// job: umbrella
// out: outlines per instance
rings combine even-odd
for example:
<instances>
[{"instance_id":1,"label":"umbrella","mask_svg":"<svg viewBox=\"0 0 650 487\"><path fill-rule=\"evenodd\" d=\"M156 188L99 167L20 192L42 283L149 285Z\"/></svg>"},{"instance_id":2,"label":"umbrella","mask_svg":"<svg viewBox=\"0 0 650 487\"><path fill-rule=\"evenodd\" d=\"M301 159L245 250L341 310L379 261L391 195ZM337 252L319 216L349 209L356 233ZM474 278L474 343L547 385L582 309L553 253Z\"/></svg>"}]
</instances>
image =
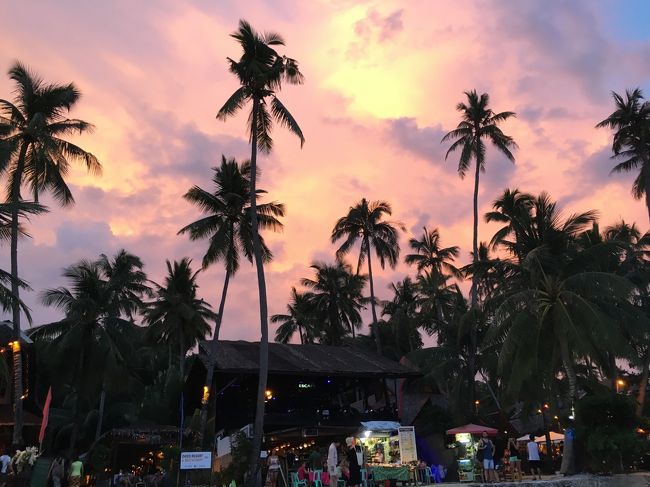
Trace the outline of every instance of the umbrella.
<instances>
[{"instance_id":1,"label":"umbrella","mask_svg":"<svg viewBox=\"0 0 650 487\"><path fill-rule=\"evenodd\" d=\"M481 434L484 432L491 436L495 436L498 432L498 429L490 428L486 426L469 423L465 425L454 428L446 431L446 435L453 435L462 433L477 434Z\"/></svg>"},{"instance_id":2,"label":"umbrella","mask_svg":"<svg viewBox=\"0 0 650 487\"><path fill-rule=\"evenodd\" d=\"M564 441L564 435L560 433L552 432L550 432L550 436L551 442L555 442ZM535 438L535 442L538 443L544 443L546 440L545 436L538 436L536 437ZM517 439L517 441L529 441L529 435L525 435Z\"/></svg>"}]
</instances>

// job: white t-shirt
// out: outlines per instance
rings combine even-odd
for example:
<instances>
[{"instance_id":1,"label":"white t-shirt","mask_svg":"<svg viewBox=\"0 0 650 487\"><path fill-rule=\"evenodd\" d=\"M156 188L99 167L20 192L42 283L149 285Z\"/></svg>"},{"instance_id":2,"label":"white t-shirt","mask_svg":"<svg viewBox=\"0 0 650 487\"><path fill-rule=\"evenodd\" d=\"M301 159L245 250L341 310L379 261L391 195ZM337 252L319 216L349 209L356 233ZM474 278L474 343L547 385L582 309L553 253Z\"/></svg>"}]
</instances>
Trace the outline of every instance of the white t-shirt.
<instances>
[{"instance_id":1,"label":"white t-shirt","mask_svg":"<svg viewBox=\"0 0 650 487\"><path fill-rule=\"evenodd\" d=\"M8 455L4 454L0 457L0 465L1 463L0 469L0 473L5 474L7 473L9 464L11 463L11 459Z\"/></svg>"},{"instance_id":2,"label":"white t-shirt","mask_svg":"<svg viewBox=\"0 0 650 487\"><path fill-rule=\"evenodd\" d=\"M539 450L537 443L533 441L529 441L527 445L528 455L528 459L531 461L540 461Z\"/></svg>"},{"instance_id":3,"label":"white t-shirt","mask_svg":"<svg viewBox=\"0 0 650 487\"><path fill-rule=\"evenodd\" d=\"M331 443L329 447L328 452L327 463L328 467L336 467L338 463L338 455L337 448L335 444L336 443Z\"/></svg>"},{"instance_id":4,"label":"white t-shirt","mask_svg":"<svg viewBox=\"0 0 650 487\"><path fill-rule=\"evenodd\" d=\"M270 470L277 470L280 468L279 457L274 454L270 456L268 461Z\"/></svg>"},{"instance_id":5,"label":"white t-shirt","mask_svg":"<svg viewBox=\"0 0 650 487\"><path fill-rule=\"evenodd\" d=\"M363 468L364 462L364 454L363 449L359 444L355 445L355 451L357 459L358 465Z\"/></svg>"}]
</instances>

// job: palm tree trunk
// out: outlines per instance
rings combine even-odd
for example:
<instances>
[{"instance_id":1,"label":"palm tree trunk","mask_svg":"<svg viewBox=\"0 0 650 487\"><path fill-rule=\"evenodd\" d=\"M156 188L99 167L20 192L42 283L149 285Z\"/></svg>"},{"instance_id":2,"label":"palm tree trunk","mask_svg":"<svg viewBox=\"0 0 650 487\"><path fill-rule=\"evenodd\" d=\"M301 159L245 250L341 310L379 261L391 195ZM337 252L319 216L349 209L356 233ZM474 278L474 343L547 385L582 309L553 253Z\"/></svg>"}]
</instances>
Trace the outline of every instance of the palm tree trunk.
<instances>
[{"instance_id":1,"label":"palm tree trunk","mask_svg":"<svg viewBox=\"0 0 650 487\"><path fill-rule=\"evenodd\" d=\"M185 377L184 376L184 364L186 351L184 345L184 330L181 328L179 331L179 373L180 377L181 387L183 386Z\"/></svg>"},{"instance_id":2,"label":"palm tree trunk","mask_svg":"<svg viewBox=\"0 0 650 487\"><path fill-rule=\"evenodd\" d=\"M300 337L300 341L301 345L304 345L304 341L302 327L299 322L298 324L297 324Z\"/></svg>"},{"instance_id":3,"label":"palm tree trunk","mask_svg":"<svg viewBox=\"0 0 650 487\"><path fill-rule=\"evenodd\" d=\"M18 277L18 258L17 251L18 247L19 217L20 188L28 145L25 141L19 153L16 170L13 176L14 182L11 197L12 206L11 223L11 273L12 281L11 285L12 293L12 314L14 339L20 341L21 332L20 317L20 289ZM14 389L14 419L13 442L14 446L22 446L23 440L22 432L23 428L23 380L22 353L20 349L13 357Z\"/></svg>"},{"instance_id":4,"label":"palm tree trunk","mask_svg":"<svg viewBox=\"0 0 650 487\"><path fill-rule=\"evenodd\" d=\"M95 435L95 443L99 440L101 433L104 413L106 392L104 383L102 384L102 388L100 397L100 401L98 413L98 420Z\"/></svg>"},{"instance_id":5,"label":"palm tree trunk","mask_svg":"<svg viewBox=\"0 0 650 487\"><path fill-rule=\"evenodd\" d=\"M567 375L567 379L569 384L569 394L572 405L576 398L577 384L577 377L573 365L571 356L568 345L566 339L560 338L560 350L563 364L565 371Z\"/></svg>"},{"instance_id":6,"label":"palm tree trunk","mask_svg":"<svg viewBox=\"0 0 650 487\"><path fill-rule=\"evenodd\" d=\"M372 326L372 331L375 337L377 352L380 356L382 353L382 347L379 328L378 327L378 320L377 318L373 279L371 259L371 249L368 237L366 235L365 240L365 247L368 253L368 263L369 281L371 300L371 308L373 321Z\"/></svg>"},{"instance_id":7,"label":"palm tree trunk","mask_svg":"<svg viewBox=\"0 0 650 487\"><path fill-rule=\"evenodd\" d=\"M646 205L648 212L649 220L650 218L650 164L647 160L643 162L645 167L646 165L645 182L644 180L645 186L645 197Z\"/></svg>"},{"instance_id":8,"label":"palm tree trunk","mask_svg":"<svg viewBox=\"0 0 650 487\"><path fill-rule=\"evenodd\" d=\"M210 401L211 392L213 387L213 381L216 358L217 346L223 316L230 277L230 272L227 268L217 317L215 321L215 328L210 345L207 370L204 391L207 391L207 397L203 398L201 410L200 436L205 446L205 435L208 413L208 405ZM232 236L232 227L231 234Z\"/></svg>"},{"instance_id":9,"label":"palm tree trunk","mask_svg":"<svg viewBox=\"0 0 650 487\"><path fill-rule=\"evenodd\" d=\"M76 395L73 410L73 427L70 438L67 455L69 459L73 459L77 438L79 433L80 411L80 399L83 380L83 375L85 356L85 345L87 342L82 337L82 346L79 352L79 358L77 366L75 391Z\"/></svg>"},{"instance_id":10,"label":"palm tree trunk","mask_svg":"<svg viewBox=\"0 0 650 487\"><path fill-rule=\"evenodd\" d=\"M256 95L253 100L253 107L251 129L251 212L253 248L258 282L261 336L259 363L259 375L256 410L250 464L250 473L247 484L251 487L261 485L260 468L260 455L262 444L265 408L265 393L267 385L268 371L268 316L266 288L260 241L258 231L258 224L256 198L256 171L257 141L258 137L257 128L257 119L259 108L260 100Z\"/></svg>"},{"instance_id":11,"label":"palm tree trunk","mask_svg":"<svg viewBox=\"0 0 650 487\"><path fill-rule=\"evenodd\" d=\"M477 333L475 323L470 329L470 347L468 355L468 390L469 410L471 411L475 401L475 381L476 369L477 341ZM476 164L474 188L473 201L473 262L479 261L478 244L478 200L480 173L482 162L480 157L477 142L476 159ZM478 278L475 272L472 276L470 292L470 309L475 309L478 305L478 299L477 295L478 287Z\"/></svg>"},{"instance_id":12,"label":"palm tree trunk","mask_svg":"<svg viewBox=\"0 0 650 487\"><path fill-rule=\"evenodd\" d=\"M639 384L639 389L637 399L637 407L636 412L638 417L642 416L645 402L646 390L648 383L650 372L650 351L647 351L643 361L643 366Z\"/></svg>"}]
</instances>

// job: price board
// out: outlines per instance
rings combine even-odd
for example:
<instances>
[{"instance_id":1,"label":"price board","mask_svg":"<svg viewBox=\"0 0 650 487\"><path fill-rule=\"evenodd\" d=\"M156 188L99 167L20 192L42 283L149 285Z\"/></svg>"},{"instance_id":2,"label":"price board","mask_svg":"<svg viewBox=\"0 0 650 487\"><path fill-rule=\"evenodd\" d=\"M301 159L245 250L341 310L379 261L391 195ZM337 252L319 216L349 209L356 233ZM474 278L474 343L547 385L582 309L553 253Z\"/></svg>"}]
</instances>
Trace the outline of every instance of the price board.
<instances>
[{"instance_id":1,"label":"price board","mask_svg":"<svg viewBox=\"0 0 650 487\"><path fill-rule=\"evenodd\" d=\"M400 451L401 463L408 463L418 460L417 455L416 443L414 427L410 426L408 427L399 427L398 430L399 445Z\"/></svg>"}]
</instances>

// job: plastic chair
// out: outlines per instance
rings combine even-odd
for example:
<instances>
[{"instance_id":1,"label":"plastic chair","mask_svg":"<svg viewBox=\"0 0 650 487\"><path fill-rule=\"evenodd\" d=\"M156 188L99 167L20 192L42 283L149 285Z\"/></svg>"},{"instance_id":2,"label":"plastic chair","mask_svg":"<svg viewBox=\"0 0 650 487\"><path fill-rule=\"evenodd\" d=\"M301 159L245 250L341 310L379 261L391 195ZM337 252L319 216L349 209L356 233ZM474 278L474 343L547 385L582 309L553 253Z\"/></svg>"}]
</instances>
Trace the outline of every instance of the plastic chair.
<instances>
[{"instance_id":1,"label":"plastic chair","mask_svg":"<svg viewBox=\"0 0 650 487\"><path fill-rule=\"evenodd\" d=\"M364 487L368 487L367 480L367 473L366 469L362 469L360 470L361 480L361 485Z\"/></svg>"},{"instance_id":2,"label":"plastic chair","mask_svg":"<svg viewBox=\"0 0 650 487\"><path fill-rule=\"evenodd\" d=\"M322 470L314 470L314 477L313 484L312 482L313 487L323 487L323 484L321 476L322 476Z\"/></svg>"},{"instance_id":3,"label":"plastic chair","mask_svg":"<svg viewBox=\"0 0 650 487\"><path fill-rule=\"evenodd\" d=\"M299 480L298 475L296 472L291 472L290 475L291 487L306 487L307 485L307 481L305 480Z\"/></svg>"}]
</instances>

